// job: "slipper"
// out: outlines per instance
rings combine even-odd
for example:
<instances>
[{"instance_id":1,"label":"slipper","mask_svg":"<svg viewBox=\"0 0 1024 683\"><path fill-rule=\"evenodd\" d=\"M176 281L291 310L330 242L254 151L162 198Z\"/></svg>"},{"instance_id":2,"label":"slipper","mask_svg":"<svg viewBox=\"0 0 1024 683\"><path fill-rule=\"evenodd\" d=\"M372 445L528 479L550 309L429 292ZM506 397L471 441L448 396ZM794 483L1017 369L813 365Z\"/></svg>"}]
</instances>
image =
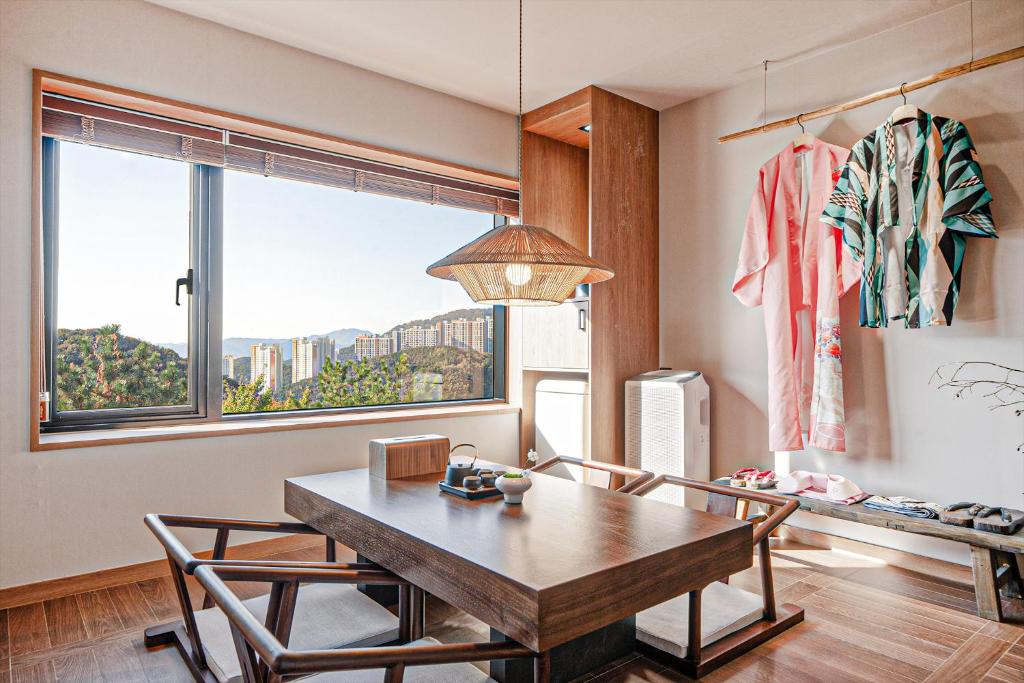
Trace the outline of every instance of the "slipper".
<instances>
[{"instance_id":1,"label":"slipper","mask_svg":"<svg viewBox=\"0 0 1024 683\"><path fill-rule=\"evenodd\" d=\"M970 502L961 502L947 506L944 510L940 511L940 522L963 527L970 527L974 526L975 516L985 507L979 504Z\"/></svg>"},{"instance_id":2,"label":"slipper","mask_svg":"<svg viewBox=\"0 0 1024 683\"><path fill-rule=\"evenodd\" d=\"M978 512L974 519L974 529L1009 535L1015 533L1024 523L1024 512L1015 509L994 507L985 507Z\"/></svg>"},{"instance_id":3,"label":"slipper","mask_svg":"<svg viewBox=\"0 0 1024 683\"><path fill-rule=\"evenodd\" d=\"M760 472L748 478L747 487L755 489L765 489L772 488L776 483L776 477L774 471L770 470L766 471Z\"/></svg>"},{"instance_id":4,"label":"slipper","mask_svg":"<svg viewBox=\"0 0 1024 683\"><path fill-rule=\"evenodd\" d=\"M735 472L730 478L730 486L737 487L743 487L747 486L749 478L757 475L759 472L756 467L746 467Z\"/></svg>"}]
</instances>

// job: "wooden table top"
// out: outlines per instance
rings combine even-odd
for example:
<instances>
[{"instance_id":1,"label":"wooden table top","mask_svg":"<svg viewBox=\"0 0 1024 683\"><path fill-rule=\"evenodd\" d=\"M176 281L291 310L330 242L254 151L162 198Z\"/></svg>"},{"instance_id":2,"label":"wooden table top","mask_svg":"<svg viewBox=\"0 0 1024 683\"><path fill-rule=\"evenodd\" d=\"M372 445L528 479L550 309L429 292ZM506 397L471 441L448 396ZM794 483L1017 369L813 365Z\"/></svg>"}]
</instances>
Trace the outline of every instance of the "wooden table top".
<instances>
[{"instance_id":1,"label":"wooden table top","mask_svg":"<svg viewBox=\"0 0 1024 683\"><path fill-rule=\"evenodd\" d=\"M747 522L592 487L535 472L523 505L506 505L500 497L471 501L439 492L436 474L412 479L384 480L360 469L287 479L284 508L290 514L534 650L543 651L752 565L752 527Z\"/></svg>"}]
</instances>

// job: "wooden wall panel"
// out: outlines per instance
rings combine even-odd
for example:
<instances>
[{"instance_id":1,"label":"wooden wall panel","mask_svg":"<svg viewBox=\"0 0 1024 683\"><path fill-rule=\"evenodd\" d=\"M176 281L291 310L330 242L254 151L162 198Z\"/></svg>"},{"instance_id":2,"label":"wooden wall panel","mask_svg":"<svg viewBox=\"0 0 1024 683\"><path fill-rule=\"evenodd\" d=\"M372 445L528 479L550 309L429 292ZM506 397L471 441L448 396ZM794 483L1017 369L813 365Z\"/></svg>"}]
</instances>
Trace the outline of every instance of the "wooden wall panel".
<instances>
[{"instance_id":1,"label":"wooden wall panel","mask_svg":"<svg viewBox=\"0 0 1024 683\"><path fill-rule=\"evenodd\" d=\"M588 251L588 153L585 149L529 132L523 132L523 153L521 212L523 223L544 227L584 251Z\"/></svg>"},{"instance_id":2,"label":"wooden wall panel","mask_svg":"<svg viewBox=\"0 0 1024 683\"><path fill-rule=\"evenodd\" d=\"M659 368L658 239L658 112L598 88L592 88L592 124L590 154L590 180L591 256L615 269L614 279L591 287L592 338L591 343L591 400L592 450L593 458L624 465L624 382L637 373Z\"/></svg>"},{"instance_id":3,"label":"wooden wall panel","mask_svg":"<svg viewBox=\"0 0 1024 683\"><path fill-rule=\"evenodd\" d=\"M523 131L523 148L522 189L520 209L523 223L542 226L584 251L589 252L588 221L589 206L588 193L589 159L587 150L567 143ZM534 396L536 385L543 377L543 373L524 371L523 376L523 404L520 422L520 462L525 464L526 452L535 446Z\"/></svg>"},{"instance_id":4,"label":"wooden wall panel","mask_svg":"<svg viewBox=\"0 0 1024 683\"><path fill-rule=\"evenodd\" d=\"M591 91L594 86L589 86L525 114L522 119L522 126L524 130L587 149L590 143L589 134L580 128L585 125L591 123Z\"/></svg>"}]
</instances>

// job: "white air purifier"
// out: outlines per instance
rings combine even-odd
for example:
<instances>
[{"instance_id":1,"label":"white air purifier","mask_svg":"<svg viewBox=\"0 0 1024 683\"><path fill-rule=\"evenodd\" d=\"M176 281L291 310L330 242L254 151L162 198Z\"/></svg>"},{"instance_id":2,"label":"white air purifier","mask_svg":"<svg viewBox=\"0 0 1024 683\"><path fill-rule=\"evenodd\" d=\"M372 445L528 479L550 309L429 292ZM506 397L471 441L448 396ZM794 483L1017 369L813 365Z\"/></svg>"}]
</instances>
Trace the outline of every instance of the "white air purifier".
<instances>
[{"instance_id":1,"label":"white air purifier","mask_svg":"<svg viewBox=\"0 0 1024 683\"><path fill-rule=\"evenodd\" d=\"M675 475L708 482L710 475L710 421L709 388L702 374L696 371L659 370L640 374L625 382L625 465L659 474ZM702 509L707 498L703 492L665 484L647 496L657 500Z\"/></svg>"}]
</instances>

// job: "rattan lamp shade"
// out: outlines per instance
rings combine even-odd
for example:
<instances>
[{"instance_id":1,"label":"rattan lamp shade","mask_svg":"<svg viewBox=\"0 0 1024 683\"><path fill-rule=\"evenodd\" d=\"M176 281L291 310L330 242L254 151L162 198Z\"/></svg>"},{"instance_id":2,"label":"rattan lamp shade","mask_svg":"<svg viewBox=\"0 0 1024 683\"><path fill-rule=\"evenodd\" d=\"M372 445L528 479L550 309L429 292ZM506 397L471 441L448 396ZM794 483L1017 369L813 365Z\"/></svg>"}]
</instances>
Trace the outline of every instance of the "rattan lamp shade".
<instances>
[{"instance_id":1,"label":"rattan lamp shade","mask_svg":"<svg viewBox=\"0 0 1024 683\"><path fill-rule=\"evenodd\" d=\"M543 306L560 304L572 297L577 285L603 281L615 276L612 271L544 228L536 226L508 224L491 231L428 267L426 272L433 277L458 281L476 303L495 305Z\"/></svg>"}]
</instances>

